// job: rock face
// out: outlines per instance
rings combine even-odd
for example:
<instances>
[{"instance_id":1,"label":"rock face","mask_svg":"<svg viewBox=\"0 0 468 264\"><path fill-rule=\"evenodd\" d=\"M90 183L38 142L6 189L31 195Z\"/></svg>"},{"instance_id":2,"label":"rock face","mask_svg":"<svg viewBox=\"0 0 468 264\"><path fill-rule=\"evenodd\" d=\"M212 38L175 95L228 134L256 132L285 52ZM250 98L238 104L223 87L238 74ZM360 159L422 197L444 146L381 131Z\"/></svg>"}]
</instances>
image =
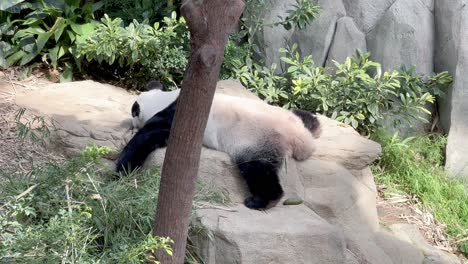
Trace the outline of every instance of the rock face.
<instances>
[{"instance_id":1,"label":"rock face","mask_svg":"<svg viewBox=\"0 0 468 264\"><path fill-rule=\"evenodd\" d=\"M434 6L435 12L436 32L435 65L437 71L449 70L454 78L454 82L445 100L441 100L440 109L442 124L446 132L449 133L446 157L446 167L452 176L459 177L468 178L468 153L464 147L466 144L466 136L468 133L468 32L468 0L447 0L445 1L435 1Z\"/></svg>"},{"instance_id":2,"label":"rock face","mask_svg":"<svg viewBox=\"0 0 468 264\"><path fill-rule=\"evenodd\" d=\"M266 63L281 63L279 49L287 44L298 43L298 49L302 55L312 55L316 65L333 66L332 59L342 63L345 57L356 55L356 48L373 53L371 59L381 63L383 69L390 70L403 65L407 67L415 66L418 72L426 75L434 71L438 72L448 70L454 77L454 82L446 99L439 99L440 120L445 131L449 136L446 167L452 176L468 178L468 152L464 151L464 135L468 134L468 57L468 0L316 0L313 2L321 7L319 15L309 27L301 30L294 28L288 32L281 27L265 27L264 34L258 38ZM278 19L276 12L281 12L282 17L295 4L295 0L269 0L267 6L267 10L275 10L270 13L266 13L265 17ZM427 124L415 122L412 127L389 127L387 131L400 131L400 135L415 135L427 130ZM384 124L393 124L392 119Z\"/></svg>"},{"instance_id":3,"label":"rock face","mask_svg":"<svg viewBox=\"0 0 468 264\"><path fill-rule=\"evenodd\" d=\"M399 67L403 65L412 66L416 66L417 72L427 74L433 72L434 32L434 20L431 11L420 1L415 1L397 0L385 13L368 35L367 39L369 51L372 51L372 59L381 63L384 70L391 70Z\"/></svg>"},{"instance_id":4,"label":"rock face","mask_svg":"<svg viewBox=\"0 0 468 264\"><path fill-rule=\"evenodd\" d=\"M350 17L343 17L337 20L335 37L333 42L331 45L326 64L326 66L330 67L334 65L332 61L336 61L342 63L348 57L352 54L356 54L356 50L367 51L367 46L365 36L357 27L354 22Z\"/></svg>"},{"instance_id":5,"label":"rock face","mask_svg":"<svg viewBox=\"0 0 468 264\"><path fill-rule=\"evenodd\" d=\"M227 154L205 148L202 152L198 179L211 189L227 194L232 203L227 207L204 205L196 210L192 222L201 231L191 234L191 241L205 263L305 263L385 263L392 264L409 263L438 263L429 261L441 259L442 253L417 239L399 238L388 232L384 232L379 226L376 207L376 190L372 174L368 166L380 154L380 145L362 137L351 128L321 116L322 136L316 141L318 149L310 159L302 162L287 159L281 171L281 181L286 194L277 206L263 212L247 209L242 203L247 193L246 187ZM90 142L100 145L121 147L130 135L127 131L130 126L130 106L136 97L112 86L87 81L65 84L59 84L17 95L16 104L54 118L58 128L56 145L69 154L74 154ZM218 83L218 92L245 97L256 98L235 81L223 81ZM144 166L162 165L165 150L161 149L152 154ZM289 198L300 198L304 203L297 205L283 205L283 201Z\"/></svg>"},{"instance_id":6,"label":"rock face","mask_svg":"<svg viewBox=\"0 0 468 264\"><path fill-rule=\"evenodd\" d=\"M298 48L302 55L307 55L311 54L316 65L325 65L330 47L333 42L335 34L337 20L345 15L346 11L341 0L319 0L318 3L322 8L318 16L312 25L302 30L295 30L289 41L291 43L297 43L299 44ZM294 3L296 0L288 0Z\"/></svg>"}]
</instances>

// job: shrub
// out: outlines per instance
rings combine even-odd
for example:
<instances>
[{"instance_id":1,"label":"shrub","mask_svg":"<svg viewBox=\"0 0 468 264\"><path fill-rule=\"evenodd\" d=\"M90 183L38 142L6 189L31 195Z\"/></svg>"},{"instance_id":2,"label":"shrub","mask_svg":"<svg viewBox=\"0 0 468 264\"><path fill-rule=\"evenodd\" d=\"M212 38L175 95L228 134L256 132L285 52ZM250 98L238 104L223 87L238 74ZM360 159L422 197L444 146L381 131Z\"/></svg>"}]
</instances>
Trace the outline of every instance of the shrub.
<instances>
[{"instance_id":1,"label":"shrub","mask_svg":"<svg viewBox=\"0 0 468 264\"><path fill-rule=\"evenodd\" d=\"M103 22L97 25L90 38L78 40L74 54L80 59L85 59L90 62L104 63L111 66L125 68L125 78L140 80L144 83L152 79L160 79L168 82L177 83L181 81L184 70L187 63L188 49L188 32L183 18L176 19L176 14L174 12L170 18L164 18L162 27L158 22L152 26L148 25L146 21L141 23L135 20L126 27L123 26L123 22L121 18L112 19L106 15L100 20Z\"/></svg>"},{"instance_id":2,"label":"shrub","mask_svg":"<svg viewBox=\"0 0 468 264\"><path fill-rule=\"evenodd\" d=\"M0 53L5 59L0 61L2 67L8 67L15 64L24 65L34 61L40 57L43 62L51 64L54 69L61 65L64 72L62 78L67 79L71 79L73 63L70 53L71 48L77 40L87 37L93 27L93 13L103 5L99 2L80 5L81 0L55 1L32 0L30 1L16 1L8 0L4 8L0 10L2 19L0 29Z\"/></svg>"},{"instance_id":3,"label":"shrub","mask_svg":"<svg viewBox=\"0 0 468 264\"><path fill-rule=\"evenodd\" d=\"M171 11L175 11L170 9L172 8L167 7L167 0L104 0L103 11L107 14L112 18L116 18L119 17L123 19L125 24L129 24L135 19L141 22L146 20L150 23L153 23L162 19L163 19L164 15L170 15Z\"/></svg>"},{"instance_id":4,"label":"shrub","mask_svg":"<svg viewBox=\"0 0 468 264\"><path fill-rule=\"evenodd\" d=\"M434 95L441 95L446 86L450 84L452 80L448 73L444 72L431 76L426 81L421 75L417 75L413 68L407 69L403 68L388 72L382 73L380 65L369 60L370 53L361 54L359 51L357 58L351 57L346 59L344 63L335 62L336 71L325 67L315 66L311 56L300 57L296 44L289 49L279 50L287 55L280 59L285 63L286 73L277 73L275 64L270 68L262 67L255 64L248 64L238 68L234 75L244 84L270 103L275 104L288 108L298 108L318 112L337 120L349 124L363 134L370 134L375 132L385 114L395 117L396 125L403 122L409 123L415 119L425 120L421 113L431 114L426 108L427 103L433 103L435 99Z\"/></svg>"}]
</instances>

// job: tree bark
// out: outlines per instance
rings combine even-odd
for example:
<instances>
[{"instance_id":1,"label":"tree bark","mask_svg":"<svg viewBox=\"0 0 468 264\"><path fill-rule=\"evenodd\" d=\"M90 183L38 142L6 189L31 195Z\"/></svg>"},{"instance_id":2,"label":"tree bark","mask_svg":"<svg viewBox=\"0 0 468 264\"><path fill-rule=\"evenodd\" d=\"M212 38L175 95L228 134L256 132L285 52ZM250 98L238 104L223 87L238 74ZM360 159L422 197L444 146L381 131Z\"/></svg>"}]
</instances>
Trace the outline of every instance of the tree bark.
<instances>
[{"instance_id":1,"label":"tree bark","mask_svg":"<svg viewBox=\"0 0 468 264\"><path fill-rule=\"evenodd\" d=\"M185 73L181 91L170 135L162 170L161 180L153 234L158 236L169 237L174 240L172 257L159 250L152 253L162 264L173 263L178 264L183 263L184 259L190 214L194 190L197 177L203 137L223 58L224 50L229 35L233 30L244 8L244 0L184 0L181 7L181 13L185 18L191 34L191 53L188 66Z\"/></svg>"}]
</instances>

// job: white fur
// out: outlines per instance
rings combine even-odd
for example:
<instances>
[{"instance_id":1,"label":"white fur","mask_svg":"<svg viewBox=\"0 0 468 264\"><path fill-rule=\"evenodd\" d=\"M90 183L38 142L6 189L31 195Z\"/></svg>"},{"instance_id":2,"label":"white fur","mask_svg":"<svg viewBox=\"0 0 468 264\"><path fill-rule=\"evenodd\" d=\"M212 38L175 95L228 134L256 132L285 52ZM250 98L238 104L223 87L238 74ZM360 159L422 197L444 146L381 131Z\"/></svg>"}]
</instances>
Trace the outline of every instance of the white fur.
<instances>
[{"instance_id":1,"label":"white fur","mask_svg":"<svg viewBox=\"0 0 468 264\"><path fill-rule=\"evenodd\" d=\"M157 113L163 110L176 100L180 93L180 89L172 91L166 92L159 90L154 89L149 91L143 92L137 97L137 101L140 107L140 112L139 116L134 116L132 120L134 128L140 128L152 117Z\"/></svg>"},{"instance_id":2,"label":"white fur","mask_svg":"<svg viewBox=\"0 0 468 264\"><path fill-rule=\"evenodd\" d=\"M289 111L279 107L269 105L262 101L221 94L216 94L214 98L204 136L204 145L211 148L235 155L250 147L259 147L255 144L274 144L280 147L282 152L298 160L304 160L310 157L314 149L313 136L303 124L301 119Z\"/></svg>"},{"instance_id":3,"label":"white fur","mask_svg":"<svg viewBox=\"0 0 468 264\"><path fill-rule=\"evenodd\" d=\"M313 136L304 126L301 119L289 111L279 107L269 105L262 101L222 94L215 94L203 140L203 144L207 147L222 151L234 156L241 154L246 148L259 146L255 144L262 144L275 145L279 147L282 153L291 156L297 160L304 160L310 157L314 149ZM178 97L180 90L176 90L171 92L163 92L159 90L151 90L140 95L137 100L140 106L140 116L136 122L143 124L155 114L168 106Z\"/></svg>"}]
</instances>

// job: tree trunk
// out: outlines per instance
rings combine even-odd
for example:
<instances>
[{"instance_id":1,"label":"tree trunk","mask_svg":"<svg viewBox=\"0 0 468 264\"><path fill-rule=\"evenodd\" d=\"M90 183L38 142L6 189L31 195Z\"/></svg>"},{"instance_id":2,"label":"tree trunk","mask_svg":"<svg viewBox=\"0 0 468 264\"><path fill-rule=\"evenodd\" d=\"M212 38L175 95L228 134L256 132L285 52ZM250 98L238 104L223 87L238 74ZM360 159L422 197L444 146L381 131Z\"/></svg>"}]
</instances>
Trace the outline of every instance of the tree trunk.
<instances>
[{"instance_id":1,"label":"tree trunk","mask_svg":"<svg viewBox=\"0 0 468 264\"><path fill-rule=\"evenodd\" d=\"M233 30L244 8L244 0L184 0L181 7L181 13L185 18L191 34L191 53L189 63L185 73L181 91L170 135L162 170L161 181L154 227L154 235L173 238L173 257L166 255L162 250L152 253L162 264L173 263L178 264L183 263L184 259L189 220L193 196L198 170L202 144L202 140L221 67L225 46L229 35Z\"/></svg>"}]
</instances>

